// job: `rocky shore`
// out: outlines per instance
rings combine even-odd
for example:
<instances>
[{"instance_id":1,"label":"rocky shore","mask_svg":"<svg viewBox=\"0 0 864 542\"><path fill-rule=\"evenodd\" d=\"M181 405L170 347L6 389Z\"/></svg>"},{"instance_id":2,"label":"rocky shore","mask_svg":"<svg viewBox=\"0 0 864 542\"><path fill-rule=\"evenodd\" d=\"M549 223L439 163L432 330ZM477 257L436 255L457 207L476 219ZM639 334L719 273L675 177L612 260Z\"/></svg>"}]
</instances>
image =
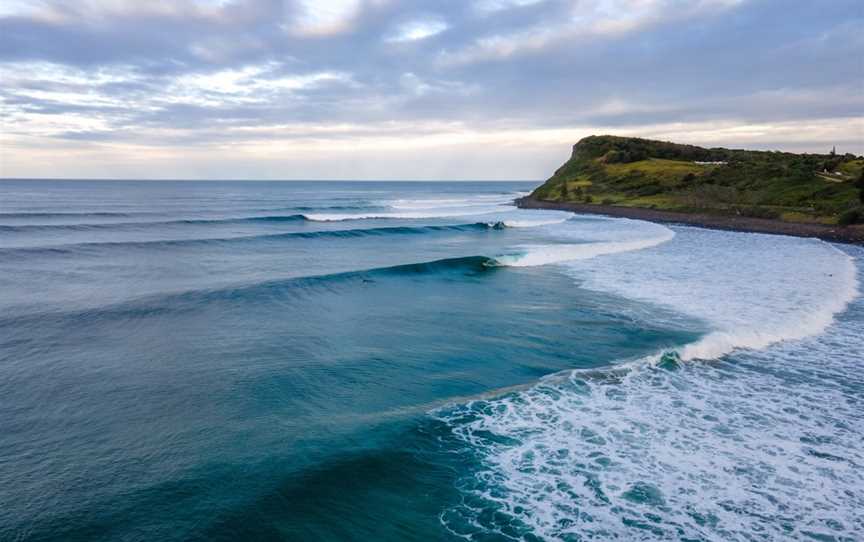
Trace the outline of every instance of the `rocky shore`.
<instances>
[{"instance_id":1,"label":"rocky shore","mask_svg":"<svg viewBox=\"0 0 864 542\"><path fill-rule=\"evenodd\" d=\"M691 213L683 213L642 208L566 202L558 202L544 201L527 196L514 201L517 207L525 209L539 209L562 210L585 214L595 214L644 220L656 222L684 224L714 229L819 238L826 241L851 244L864 245L864 225L848 226L844 227L818 224L794 223L771 219Z\"/></svg>"}]
</instances>

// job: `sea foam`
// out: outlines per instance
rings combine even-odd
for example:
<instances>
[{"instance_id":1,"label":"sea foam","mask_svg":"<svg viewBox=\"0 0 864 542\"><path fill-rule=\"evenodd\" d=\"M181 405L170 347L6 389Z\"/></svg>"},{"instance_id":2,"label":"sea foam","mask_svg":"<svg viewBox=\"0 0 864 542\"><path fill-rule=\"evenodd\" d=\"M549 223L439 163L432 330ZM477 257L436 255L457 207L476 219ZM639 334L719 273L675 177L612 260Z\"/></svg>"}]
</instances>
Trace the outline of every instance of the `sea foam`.
<instances>
[{"instance_id":1,"label":"sea foam","mask_svg":"<svg viewBox=\"0 0 864 542\"><path fill-rule=\"evenodd\" d=\"M706 322L712 331L695 343L680 346L678 353L682 359L714 359L738 348L761 349L780 341L800 339L823 332L858 294L857 270L853 258L830 244L816 240L754 234L719 232L679 226L678 231L686 234L673 245L657 250L594 262L574 263L568 267L568 272L585 287L665 306Z\"/></svg>"},{"instance_id":2,"label":"sea foam","mask_svg":"<svg viewBox=\"0 0 864 542\"><path fill-rule=\"evenodd\" d=\"M443 512L441 522L454 534L473 541L495 536L504 540L539 539L665 540L669 539L750 540L755 532L760 540L853 539L864 526L862 484L864 415L858 397L864 381L860 375L861 352L857 269L853 258L829 244L814 240L677 228L676 239L650 250L615 253L565 264L570 274L584 287L675 308L713 330L693 344L669 347L690 363L654 363L660 356L605 371L575 371L551 377L528 389L442 409L435 413L480 461L480 469L460 482L464 502ZM855 301L859 322L832 327L838 314Z\"/></svg>"},{"instance_id":3,"label":"sea foam","mask_svg":"<svg viewBox=\"0 0 864 542\"><path fill-rule=\"evenodd\" d=\"M675 232L661 225L638 221L625 221L629 228L612 227L622 223L616 220L609 220L602 223L578 223L569 228L562 228L562 233L568 234L572 241L566 242L567 236L559 243L553 244L524 246L519 253L499 256L495 258L501 265L513 267L529 267L589 259L604 255L641 250L665 243L674 238ZM533 225L563 223L568 219L557 221L539 221ZM504 221L509 226L511 222Z\"/></svg>"},{"instance_id":4,"label":"sea foam","mask_svg":"<svg viewBox=\"0 0 864 542\"><path fill-rule=\"evenodd\" d=\"M519 228L526 227L537 227L551 225L560 224L569 220L570 216L563 216L565 217L547 219L531 220L505 220L504 223L507 227Z\"/></svg>"}]
</instances>

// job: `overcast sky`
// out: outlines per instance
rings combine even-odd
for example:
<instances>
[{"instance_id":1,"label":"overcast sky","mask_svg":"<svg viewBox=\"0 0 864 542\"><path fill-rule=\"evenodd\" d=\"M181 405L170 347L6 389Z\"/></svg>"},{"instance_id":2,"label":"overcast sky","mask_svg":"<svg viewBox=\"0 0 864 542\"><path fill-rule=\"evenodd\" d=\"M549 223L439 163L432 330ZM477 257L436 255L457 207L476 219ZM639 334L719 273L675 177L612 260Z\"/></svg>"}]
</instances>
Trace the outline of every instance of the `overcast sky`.
<instances>
[{"instance_id":1,"label":"overcast sky","mask_svg":"<svg viewBox=\"0 0 864 542\"><path fill-rule=\"evenodd\" d=\"M132 0L0 0L0 177L322 179L544 179L565 160L574 141L593 133L633 135L707 145L770 149L864 152L864 3L859 0L433 0L175 0L163 2Z\"/></svg>"}]
</instances>

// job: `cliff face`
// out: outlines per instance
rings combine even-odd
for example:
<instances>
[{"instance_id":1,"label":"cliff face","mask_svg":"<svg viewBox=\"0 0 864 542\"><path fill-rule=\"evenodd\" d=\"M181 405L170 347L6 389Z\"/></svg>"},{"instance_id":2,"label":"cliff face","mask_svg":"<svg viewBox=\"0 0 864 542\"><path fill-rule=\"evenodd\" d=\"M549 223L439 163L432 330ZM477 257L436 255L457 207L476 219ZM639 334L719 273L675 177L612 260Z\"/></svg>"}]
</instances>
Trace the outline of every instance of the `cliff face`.
<instances>
[{"instance_id":1,"label":"cliff face","mask_svg":"<svg viewBox=\"0 0 864 542\"><path fill-rule=\"evenodd\" d=\"M732 153L739 152L726 149L707 149L696 146L647 139L611 136L606 136L590 136L583 139L574 145L571 159L582 159L599 158L611 152L620 153L619 158L635 161L646 158L677 159L699 161L724 160Z\"/></svg>"},{"instance_id":2,"label":"cliff face","mask_svg":"<svg viewBox=\"0 0 864 542\"><path fill-rule=\"evenodd\" d=\"M611 136L589 136L574 145L571 157L531 196L535 200L607 205L781 219L793 222L836 223L846 221L857 212L864 222L861 193L864 188L864 158L851 155L811 154L708 148L646 139Z\"/></svg>"}]
</instances>

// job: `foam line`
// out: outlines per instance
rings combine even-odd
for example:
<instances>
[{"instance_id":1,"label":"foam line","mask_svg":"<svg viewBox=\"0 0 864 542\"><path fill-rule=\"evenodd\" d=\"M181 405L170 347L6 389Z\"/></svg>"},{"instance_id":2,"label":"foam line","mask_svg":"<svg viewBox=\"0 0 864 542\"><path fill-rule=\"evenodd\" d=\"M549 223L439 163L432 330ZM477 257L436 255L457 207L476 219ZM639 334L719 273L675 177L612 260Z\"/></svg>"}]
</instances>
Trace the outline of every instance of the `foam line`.
<instances>
[{"instance_id":1,"label":"foam line","mask_svg":"<svg viewBox=\"0 0 864 542\"><path fill-rule=\"evenodd\" d=\"M671 240L676 234L670 230L665 228L661 234L650 238L625 241L615 241L572 244L544 245L528 247L525 254L501 256L495 259L502 265L516 267L529 267L588 259L603 255L640 250L656 246Z\"/></svg>"},{"instance_id":2,"label":"foam line","mask_svg":"<svg viewBox=\"0 0 864 542\"><path fill-rule=\"evenodd\" d=\"M568 215L567 217L551 219L527 220L505 220L504 223L507 227L518 228L536 227L550 225L561 224L571 219Z\"/></svg>"},{"instance_id":3,"label":"foam line","mask_svg":"<svg viewBox=\"0 0 864 542\"><path fill-rule=\"evenodd\" d=\"M789 340L798 340L817 335L825 331L835 320L835 316L843 311L859 294L856 266L852 257L835 248L831 247L840 257L841 262L837 269L840 279L840 286L834 294L819 305L802 310L798 318L774 328L760 329L758 324L750 328L741 328L730 331L716 331L709 334L698 342L684 346L679 353L682 360L701 359L715 359L729 353L738 348L762 349L779 342Z\"/></svg>"}]
</instances>

